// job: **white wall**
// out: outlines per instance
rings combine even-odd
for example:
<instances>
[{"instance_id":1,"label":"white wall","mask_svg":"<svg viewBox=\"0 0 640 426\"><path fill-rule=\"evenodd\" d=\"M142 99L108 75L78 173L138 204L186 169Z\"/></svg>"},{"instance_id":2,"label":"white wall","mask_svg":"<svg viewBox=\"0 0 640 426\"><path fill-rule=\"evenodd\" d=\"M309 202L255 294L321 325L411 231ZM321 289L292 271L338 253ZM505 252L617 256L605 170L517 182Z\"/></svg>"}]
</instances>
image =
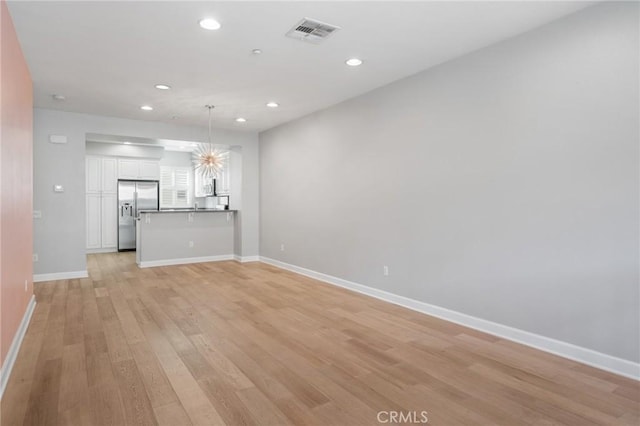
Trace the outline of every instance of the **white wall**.
<instances>
[{"instance_id":1,"label":"white wall","mask_svg":"<svg viewBox=\"0 0 640 426\"><path fill-rule=\"evenodd\" d=\"M267 257L631 361L640 361L638 158L639 126L638 3L611 3L596 6L507 41L489 47L314 114L260 134L260 254ZM382 276L383 265L389 265L390 276Z\"/></svg>"},{"instance_id":2,"label":"white wall","mask_svg":"<svg viewBox=\"0 0 640 426\"><path fill-rule=\"evenodd\" d=\"M34 253L38 253L39 261L34 264L34 274L68 273L86 270L85 241L85 134L92 133L160 139L207 141L207 129L159 123L64 112L35 108L34 115L34 209L42 211L42 219L34 219ZM240 190L242 201L242 210L237 217L238 228L242 230L238 237L237 254L241 256L254 256L258 254L258 154L257 133L214 130L213 137L215 142L239 147L242 153L242 185ZM63 145L49 143L48 138L50 134L67 135L68 143ZM62 184L65 188L65 193L53 193L53 184Z\"/></svg>"},{"instance_id":3,"label":"white wall","mask_svg":"<svg viewBox=\"0 0 640 426\"><path fill-rule=\"evenodd\" d=\"M96 155L120 157L145 158L148 159L162 159L165 155L165 151L163 147L159 146L155 147L134 145L126 145L114 143L93 142L87 141L85 148L85 155Z\"/></svg>"},{"instance_id":4,"label":"white wall","mask_svg":"<svg viewBox=\"0 0 640 426\"><path fill-rule=\"evenodd\" d=\"M191 167L193 166L191 153L187 152L165 151L160 161L160 166L183 167Z\"/></svg>"}]
</instances>

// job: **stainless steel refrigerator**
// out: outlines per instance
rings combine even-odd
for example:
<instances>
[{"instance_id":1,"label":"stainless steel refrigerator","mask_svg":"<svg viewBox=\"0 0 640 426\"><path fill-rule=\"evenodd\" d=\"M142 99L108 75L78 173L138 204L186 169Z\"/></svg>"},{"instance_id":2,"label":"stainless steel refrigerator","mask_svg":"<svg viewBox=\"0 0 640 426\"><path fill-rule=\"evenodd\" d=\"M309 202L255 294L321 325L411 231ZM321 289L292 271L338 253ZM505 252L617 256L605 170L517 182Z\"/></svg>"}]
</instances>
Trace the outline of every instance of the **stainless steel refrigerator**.
<instances>
[{"instance_id":1,"label":"stainless steel refrigerator","mask_svg":"<svg viewBox=\"0 0 640 426\"><path fill-rule=\"evenodd\" d=\"M140 210L159 210L159 181L118 180L118 251L136 250L136 219Z\"/></svg>"}]
</instances>

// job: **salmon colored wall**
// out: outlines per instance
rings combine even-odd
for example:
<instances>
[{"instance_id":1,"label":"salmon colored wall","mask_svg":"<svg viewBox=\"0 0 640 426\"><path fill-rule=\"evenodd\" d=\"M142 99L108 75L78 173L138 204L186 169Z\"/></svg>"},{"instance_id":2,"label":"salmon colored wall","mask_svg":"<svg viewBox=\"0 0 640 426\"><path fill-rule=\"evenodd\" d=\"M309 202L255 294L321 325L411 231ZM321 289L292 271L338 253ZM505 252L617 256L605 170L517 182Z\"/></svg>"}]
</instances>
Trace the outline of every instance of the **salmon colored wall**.
<instances>
[{"instance_id":1,"label":"salmon colored wall","mask_svg":"<svg viewBox=\"0 0 640 426\"><path fill-rule=\"evenodd\" d=\"M0 3L0 212L0 356L3 363L33 293L32 234L32 198L33 194L32 179L33 116L32 83L29 71L17 38L14 27L5 2ZM25 292L25 279L28 285Z\"/></svg>"}]
</instances>

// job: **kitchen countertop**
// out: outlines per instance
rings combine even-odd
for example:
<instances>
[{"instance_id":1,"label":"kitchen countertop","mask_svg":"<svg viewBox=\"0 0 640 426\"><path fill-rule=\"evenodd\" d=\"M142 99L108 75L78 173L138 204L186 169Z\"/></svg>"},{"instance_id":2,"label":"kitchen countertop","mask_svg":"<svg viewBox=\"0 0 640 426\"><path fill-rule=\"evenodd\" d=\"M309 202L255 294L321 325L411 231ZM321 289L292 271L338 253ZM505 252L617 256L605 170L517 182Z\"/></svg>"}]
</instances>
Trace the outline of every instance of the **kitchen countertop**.
<instances>
[{"instance_id":1,"label":"kitchen countertop","mask_svg":"<svg viewBox=\"0 0 640 426\"><path fill-rule=\"evenodd\" d=\"M237 212L237 210L223 210L219 209L201 208L196 209L192 208L186 208L184 209L172 209L150 210L140 210L138 214L149 213L190 213L194 212L198 213L203 212L201 213L214 212L226 213L233 212Z\"/></svg>"}]
</instances>

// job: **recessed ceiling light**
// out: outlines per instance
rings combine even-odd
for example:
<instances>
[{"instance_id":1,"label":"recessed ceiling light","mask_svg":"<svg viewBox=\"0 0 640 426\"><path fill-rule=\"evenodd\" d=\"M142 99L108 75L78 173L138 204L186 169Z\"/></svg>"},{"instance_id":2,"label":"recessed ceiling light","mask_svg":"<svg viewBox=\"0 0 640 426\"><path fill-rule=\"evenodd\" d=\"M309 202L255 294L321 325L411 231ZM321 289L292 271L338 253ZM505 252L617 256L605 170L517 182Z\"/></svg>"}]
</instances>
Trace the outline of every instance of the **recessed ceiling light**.
<instances>
[{"instance_id":1,"label":"recessed ceiling light","mask_svg":"<svg viewBox=\"0 0 640 426\"><path fill-rule=\"evenodd\" d=\"M144 105L139 108L146 111L152 111L153 109L154 108L148 105Z\"/></svg>"},{"instance_id":2,"label":"recessed ceiling light","mask_svg":"<svg viewBox=\"0 0 640 426\"><path fill-rule=\"evenodd\" d=\"M211 30L217 30L221 28L221 24L217 21L214 19L210 18L206 18L199 21L199 25L204 29Z\"/></svg>"},{"instance_id":3,"label":"recessed ceiling light","mask_svg":"<svg viewBox=\"0 0 640 426\"><path fill-rule=\"evenodd\" d=\"M260 55L262 52L262 50L260 49L253 49L252 52L254 55Z\"/></svg>"},{"instance_id":4,"label":"recessed ceiling light","mask_svg":"<svg viewBox=\"0 0 640 426\"><path fill-rule=\"evenodd\" d=\"M123 143L123 144L128 145L132 144L131 143L131 142L126 141L124 142Z\"/></svg>"},{"instance_id":5,"label":"recessed ceiling light","mask_svg":"<svg viewBox=\"0 0 640 426\"><path fill-rule=\"evenodd\" d=\"M234 120L237 122L238 122L242 123L247 121L246 119L242 117L239 117Z\"/></svg>"},{"instance_id":6,"label":"recessed ceiling light","mask_svg":"<svg viewBox=\"0 0 640 426\"><path fill-rule=\"evenodd\" d=\"M162 84L156 84L155 87L156 88L160 90L169 90L172 88L168 85Z\"/></svg>"},{"instance_id":7,"label":"recessed ceiling light","mask_svg":"<svg viewBox=\"0 0 640 426\"><path fill-rule=\"evenodd\" d=\"M363 61L357 58L349 58L345 63L349 66L355 67L360 65L364 62Z\"/></svg>"},{"instance_id":8,"label":"recessed ceiling light","mask_svg":"<svg viewBox=\"0 0 640 426\"><path fill-rule=\"evenodd\" d=\"M265 105L268 107L272 108L276 108L280 105L278 103L274 102L269 102Z\"/></svg>"},{"instance_id":9,"label":"recessed ceiling light","mask_svg":"<svg viewBox=\"0 0 640 426\"><path fill-rule=\"evenodd\" d=\"M53 94L52 97L54 100L59 101L63 101L67 98L63 95L57 94Z\"/></svg>"}]
</instances>

